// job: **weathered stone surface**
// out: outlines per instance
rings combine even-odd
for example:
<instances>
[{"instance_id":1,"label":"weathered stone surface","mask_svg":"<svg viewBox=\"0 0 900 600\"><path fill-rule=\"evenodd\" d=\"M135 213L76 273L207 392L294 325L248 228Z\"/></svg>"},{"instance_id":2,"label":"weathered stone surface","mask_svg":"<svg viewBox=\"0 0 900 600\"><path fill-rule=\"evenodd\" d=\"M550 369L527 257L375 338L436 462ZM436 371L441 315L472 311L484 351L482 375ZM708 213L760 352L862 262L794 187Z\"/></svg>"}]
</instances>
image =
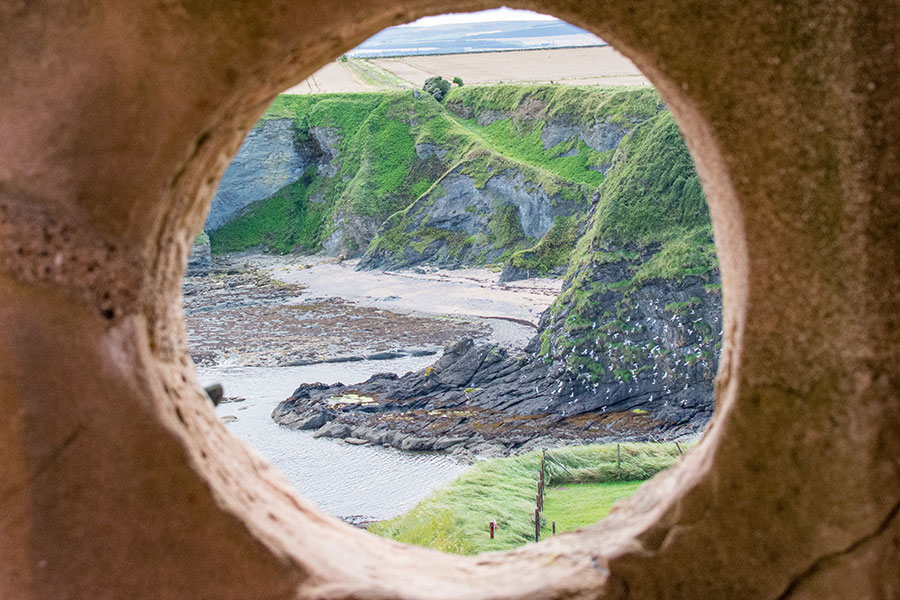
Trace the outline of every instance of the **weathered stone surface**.
<instances>
[{"instance_id":1,"label":"weathered stone surface","mask_svg":"<svg viewBox=\"0 0 900 600\"><path fill-rule=\"evenodd\" d=\"M488 2L396 1L201 3L178 0L162 4L60 1L5 3L0 10L0 278L0 456L0 580L5 598L419 598L890 598L898 595L897 540L900 533L900 277L900 105L900 10L895 3L858 0L783 3L755 0L721 7L677 0L510 3L554 13L602 34L646 71L676 115L702 175L714 223L725 303L723 344L713 424L698 447L594 527L505 554L458 557L398 546L327 518L218 422L189 365L178 299L190 243L200 230L217 179L272 96L385 26L437 12L496 7Z\"/></svg>"},{"instance_id":2,"label":"weathered stone surface","mask_svg":"<svg viewBox=\"0 0 900 600\"><path fill-rule=\"evenodd\" d=\"M629 130L625 125L618 123L611 123L607 120L596 120L593 124L574 123L570 120L550 119L545 125L541 132L541 138L544 149L549 149L577 135L589 147L600 152L604 152L615 149Z\"/></svg>"}]
</instances>

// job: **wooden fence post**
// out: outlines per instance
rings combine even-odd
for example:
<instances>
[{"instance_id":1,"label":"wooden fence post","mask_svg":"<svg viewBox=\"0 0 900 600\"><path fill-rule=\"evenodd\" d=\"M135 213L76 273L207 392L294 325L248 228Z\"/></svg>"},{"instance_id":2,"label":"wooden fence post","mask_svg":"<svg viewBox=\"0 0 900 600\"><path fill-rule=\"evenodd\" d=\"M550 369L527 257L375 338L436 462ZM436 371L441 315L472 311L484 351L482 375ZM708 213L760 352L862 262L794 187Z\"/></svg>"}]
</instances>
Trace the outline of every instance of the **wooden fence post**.
<instances>
[{"instance_id":1,"label":"wooden fence post","mask_svg":"<svg viewBox=\"0 0 900 600\"><path fill-rule=\"evenodd\" d=\"M539 478L539 486L540 500L539 505L541 510L543 510L543 504L545 484L545 463L546 449L542 449L541 462L541 466Z\"/></svg>"},{"instance_id":2,"label":"wooden fence post","mask_svg":"<svg viewBox=\"0 0 900 600\"><path fill-rule=\"evenodd\" d=\"M617 470L620 470L620 443L617 443L617 459L616 463L617 467Z\"/></svg>"},{"instance_id":3,"label":"wooden fence post","mask_svg":"<svg viewBox=\"0 0 900 600\"><path fill-rule=\"evenodd\" d=\"M535 508L535 542L539 542L540 540L541 519L540 510L537 508Z\"/></svg>"}]
</instances>

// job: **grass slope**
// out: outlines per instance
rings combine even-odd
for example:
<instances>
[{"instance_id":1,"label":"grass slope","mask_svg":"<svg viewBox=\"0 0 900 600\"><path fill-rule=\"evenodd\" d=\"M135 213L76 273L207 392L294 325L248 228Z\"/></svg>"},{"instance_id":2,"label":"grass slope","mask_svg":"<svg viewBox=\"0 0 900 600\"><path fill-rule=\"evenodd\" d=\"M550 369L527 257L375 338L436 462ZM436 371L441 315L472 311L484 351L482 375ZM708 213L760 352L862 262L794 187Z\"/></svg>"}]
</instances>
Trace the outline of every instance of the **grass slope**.
<instances>
[{"instance_id":1,"label":"grass slope","mask_svg":"<svg viewBox=\"0 0 900 600\"><path fill-rule=\"evenodd\" d=\"M309 182L314 174L312 168L298 181L283 188L266 201L251 205L239 219L230 222L210 234L211 243L216 252L240 251L256 245L284 253L297 249L312 252L319 248L326 218L329 212L326 206L308 202Z\"/></svg>"},{"instance_id":2,"label":"grass slope","mask_svg":"<svg viewBox=\"0 0 900 600\"><path fill-rule=\"evenodd\" d=\"M618 249L606 257L604 248L645 247L658 244L661 250L636 273L634 283L653 277L677 278L684 275L708 272L717 266L712 239L711 222L700 182L689 154L671 112L662 112L631 131L620 144L615 161L601 190L598 206L589 232L579 243L572 267L588 262L602 262L621 259Z\"/></svg>"},{"instance_id":3,"label":"grass slope","mask_svg":"<svg viewBox=\"0 0 900 600\"><path fill-rule=\"evenodd\" d=\"M633 494L642 482L638 481L626 481L622 482L611 482L567 485L547 488L545 495L542 531L542 536L545 537L552 534L552 523L556 522L556 532L560 533L580 528L598 521L607 515L615 503Z\"/></svg>"},{"instance_id":4,"label":"grass slope","mask_svg":"<svg viewBox=\"0 0 900 600\"><path fill-rule=\"evenodd\" d=\"M491 110L496 111L514 111L530 103L538 102L546 106L545 118L561 117L572 118L581 123L590 123L596 120L607 120L624 124L649 118L658 112L662 106L659 94L652 88L603 88L583 86L555 85L493 85L489 86L468 86L452 89L445 102L458 102L479 112Z\"/></svg>"},{"instance_id":5,"label":"grass slope","mask_svg":"<svg viewBox=\"0 0 900 600\"><path fill-rule=\"evenodd\" d=\"M480 462L449 485L438 490L410 511L394 519L375 524L369 529L374 533L403 542L459 554L473 554L487 551L509 549L533 541L534 527L533 518L540 454L536 451L518 456ZM552 461L547 461L547 485L551 487L569 484L643 481L673 464L680 454L673 444L621 444L621 465L616 467L616 444L579 446L553 450L549 453L569 470L569 474ZM564 511L568 514L582 514L589 519L597 512L589 494L583 506L569 505ZM487 528L489 520L496 520L500 529L495 539L489 539Z\"/></svg>"}]
</instances>

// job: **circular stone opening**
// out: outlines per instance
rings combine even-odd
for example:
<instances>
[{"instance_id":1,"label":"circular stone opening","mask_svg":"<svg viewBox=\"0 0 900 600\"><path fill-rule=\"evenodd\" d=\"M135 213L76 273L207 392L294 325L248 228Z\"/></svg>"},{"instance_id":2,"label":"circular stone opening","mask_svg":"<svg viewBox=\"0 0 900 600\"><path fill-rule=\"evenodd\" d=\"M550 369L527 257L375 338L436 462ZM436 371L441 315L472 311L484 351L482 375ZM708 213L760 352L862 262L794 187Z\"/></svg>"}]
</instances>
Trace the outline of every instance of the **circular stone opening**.
<instances>
[{"instance_id":1,"label":"circular stone opening","mask_svg":"<svg viewBox=\"0 0 900 600\"><path fill-rule=\"evenodd\" d=\"M892 210L898 168L882 150L897 147L896 81L897 48L887 47L898 18L864 2L848 2L842 19L801 6L784 6L774 28L769 7L751 3L735 11L699 12L684 3L551 4L547 10L610 39L656 83L677 117L704 179L717 238L726 306L716 417L704 440L685 462L641 489L617 514L588 530L510 553L461 558L398 546L326 519L218 423L193 378L177 299L187 251L218 177L274 94L387 25L447 9L449 5L375 2L361 4L261 2L212 8L180 3L159 7L99 5L88 11L37 6L4 19L4 88L0 225L4 336L0 340L3 456L0 573L7 589L33 597L160 597L435 597L768 597L850 595L850 587L890 598L898 593L883 564L896 564L898 418L896 389L897 235ZM86 277L96 256L109 258L101 278ZM52 254L34 241L59 242ZM685 560L703 550L705 561Z\"/></svg>"},{"instance_id":2,"label":"circular stone opening","mask_svg":"<svg viewBox=\"0 0 900 600\"><path fill-rule=\"evenodd\" d=\"M550 452L543 536L596 522L602 514L584 498L585 516L572 522L555 505L569 498L621 496L668 465L698 436L710 415L722 313L710 223L697 174L671 115L638 70L608 46L565 23L500 14L500 24L475 13L468 23L389 29L319 71L276 99L250 133L220 183L191 261L184 293L190 346L202 381L224 383L226 403L217 410L232 431L272 460L300 492L330 513L409 543L433 544L415 532L430 531L441 548L468 555L534 541L534 482L515 471L486 478L485 487L504 491L495 497L463 498L475 471L453 485L440 503L393 523L377 523L397 516L464 468L458 461L589 443L613 442L610 447ZM392 57L391 44L408 53L419 35L432 39L465 30L465 40L480 39L476 26L487 36L515 28L554 33L595 45L567 49L466 53ZM502 532L488 538L487 523L495 519ZM369 57L371 42L386 56ZM576 69L573 60L596 61Z\"/></svg>"},{"instance_id":3,"label":"circular stone opening","mask_svg":"<svg viewBox=\"0 0 900 600\"><path fill-rule=\"evenodd\" d=\"M186 17L194 30L187 46L208 48L193 55L214 66L179 86L160 86L146 105L127 102L150 136L128 147L120 168L92 172L93 183L71 210L47 202L48 219L80 224L84 236L121 241L124 251L111 257L110 272L143 273L135 305L109 309L105 301L99 315L74 307L61 311L66 295L36 294L30 289L16 289L10 311L54 316L46 326L13 330L11 338L30 348L57 347L57 331L75 336L68 346L78 361L53 361L54 353L35 353L32 366L51 375L42 384L42 402L64 407L65 381L85 383L83 401L54 416L54 435L40 434L47 451L33 462L40 474L55 462L66 466L33 488L35 502L15 506L36 529L12 529L11 546L41 548L36 568L14 553L9 562L16 571L15 585L24 589L34 586L18 574L34 572L39 586L65 595L104 589L115 595L140 593L150 581L158 598L201 594L223 597L321 595L340 597L364 594L388 597L483 597L482 575L491 579L504 596L577 594L620 589L620 576L610 576L611 560L628 555L635 535L646 530L681 500L679 492L703 474L687 461L652 484L602 526L509 554L464 558L399 547L328 519L294 491L266 462L232 438L216 419L198 388L188 356L179 297L183 265L214 185L240 141L276 92L390 19L382 6L372 5L363 21L354 14L338 47L313 41L281 26L306 13L335 27L347 17L305 5L284 22L265 12L220 14L212 22L233 24L232 36L249 44L239 55L224 53L219 31ZM139 63L128 80L163 81L171 74L190 72L189 66ZM80 107L78 128L92 127L113 108L101 102ZM128 207L92 205L130 181L135 184ZM93 559L113 555L118 568L113 582ZM95 284L64 274L53 283L78 290ZM151 147L156 150L139 176L131 163ZM86 15L84 34L104 32L107 25ZM87 487L73 465L92 464ZM85 241L72 235L67 240L77 255ZM66 523L63 544L53 523ZM84 532L99 530L106 535L86 538ZM690 462L699 463L705 453L695 452ZM64 165L76 174L81 162ZM22 427L32 431L29 412ZM112 106L124 98L110 94ZM72 543L80 548L72 561ZM94 381L85 373L103 374Z\"/></svg>"}]
</instances>

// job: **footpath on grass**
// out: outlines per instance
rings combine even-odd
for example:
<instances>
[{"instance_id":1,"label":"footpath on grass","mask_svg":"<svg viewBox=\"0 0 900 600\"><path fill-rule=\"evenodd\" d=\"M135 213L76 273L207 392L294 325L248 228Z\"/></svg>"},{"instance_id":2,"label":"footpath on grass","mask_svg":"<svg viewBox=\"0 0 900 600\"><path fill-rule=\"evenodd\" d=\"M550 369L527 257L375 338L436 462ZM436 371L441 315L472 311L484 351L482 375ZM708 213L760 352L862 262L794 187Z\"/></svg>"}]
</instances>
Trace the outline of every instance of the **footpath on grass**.
<instances>
[{"instance_id":1,"label":"footpath on grass","mask_svg":"<svg viewBox=\"0 0 900 600\"><path fill-rule=\"evenodd\" d=\"M452 553L469 555L487 551L506 550L535 541L534 509L541 462L541 451L535 451L518 456L482 461L450 484L438 490L410 511L391 520L374 524L368 529L373 533L399 541ZM675 463L685 447L670 443L639 443L589 445L556 449L546 453L551 459L545 462L546 492L541 531L542 538L551 535L552 522L556 521L557 533L591 524L606 515L615 502L632 494L642 482ZM489 521L496 521L497 530L492 540L489 534Z\"/></svg>"}]
</instances>

